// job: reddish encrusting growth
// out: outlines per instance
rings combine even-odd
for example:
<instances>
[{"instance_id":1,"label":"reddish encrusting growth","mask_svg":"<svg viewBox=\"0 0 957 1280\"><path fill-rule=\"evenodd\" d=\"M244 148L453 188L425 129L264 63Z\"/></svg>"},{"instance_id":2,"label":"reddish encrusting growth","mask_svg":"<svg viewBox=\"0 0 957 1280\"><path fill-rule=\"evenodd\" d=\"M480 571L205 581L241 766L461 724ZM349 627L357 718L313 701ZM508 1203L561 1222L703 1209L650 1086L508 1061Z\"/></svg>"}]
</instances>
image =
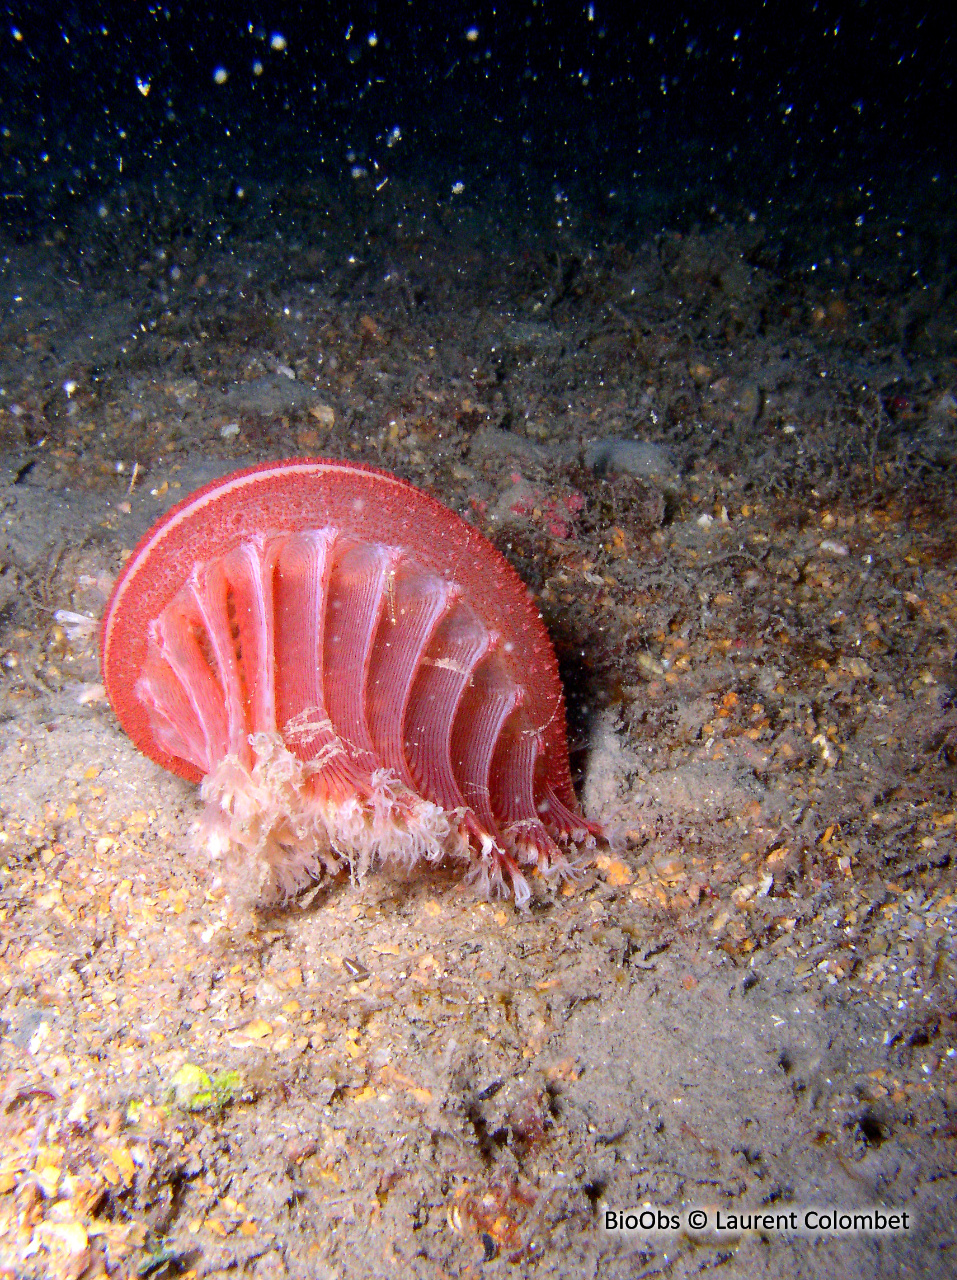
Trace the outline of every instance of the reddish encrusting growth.
<instances>
[{"instance_id":1,"label":"reddish encrusting growth","mask_svg":"<svg viewBox=\"0 0 957 1280\"><path fill-rule=\"evenodd\" d=\"M530 894L522 866L560 874L569 867L561 845L601 834L578 810L569 770L563 697L554 653L538 611L515 571L479 532L427 495L389 474L358 463L293 459L246 469L200 489L161 519L136 547L118 580L103 621L102 656L105 689L122 724L141 751L184 778L203 782L204 838L212 855L242 856L255 867L257 889L267 896L292 892L322 871L348 863L359 876L377 860L413 865L455 855L469 860L468 878L526 901Z\"/></svg>"}]
</instances>

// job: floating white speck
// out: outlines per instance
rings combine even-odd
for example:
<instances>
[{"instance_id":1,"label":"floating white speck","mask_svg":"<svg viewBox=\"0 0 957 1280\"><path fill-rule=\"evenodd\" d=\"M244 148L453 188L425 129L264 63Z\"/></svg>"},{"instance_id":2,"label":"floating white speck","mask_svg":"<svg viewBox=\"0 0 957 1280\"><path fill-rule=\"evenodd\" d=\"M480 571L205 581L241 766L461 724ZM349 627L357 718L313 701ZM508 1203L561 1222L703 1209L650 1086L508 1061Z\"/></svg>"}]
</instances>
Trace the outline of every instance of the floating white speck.
<instances>
[{"instance_id":1,"label":"floating white speck","mask_svg":"<svg viewBox=\"0 0 957 1280\"><path fill-rule=\"evenodd\" d=\"M225 84L229 76L229 72L225 67L219 66L213 71L213 80L217 85L221 85Z\"/></svg>"},{"instance_id":2,"label":"floating white speck","mask_svg":"<svg viewBox=\"0 0 957 1280\"><path fill-rule=\"evenodd\" d=\"M149 80L146 80L140 77L136 77L136 84L137 88L143 97L147 97L149 95L151 88L151 84Z\"/></svg>"},{"instance_id":3,"label":"floating white speck","mask_svg":"<svg viewBox=\"0 0 957 1280\"><path fill-rule=\"evenodd\" d=\"M262 75L264 69L262 61L253 61L252 68L253 75L257 77Z\"/></svg>"},{"instance_id":4,"label":"floating white speck","mask_svg":"<svg viewBox=\"0 0 957 1280\"><path fill-rule=\"evenodd\" d=\"M458 181L453 184L452 189L452 195L459 195L463 193L465 188L463 181Z\"/></svg>"},{"instance_id":5,"label":"floating white speck","mask_svg":"<svg viewBox=\"0 0 957 1280\"><path fill-rule=\"evenodd\" d=\"M69 399L77 388L77 382L71 379L64 382L63 385L63 390L67 397Z\"/></svg>"},{"instance_id":6,"label":"floating white speck","mask_svg":"<svg viewBox=\"0 0 957 1280\"><path fill-rule=\"evenodd\" d=\"M470 42L476 42L479 38L479 28L476 26L472 26L466 30L465 35L466 40Z\"/></svg>"},{"instance_id":7,"label":"floating white speck","mask_svg":"<svg viewBox=\"0 0 957 1280\"><path fill-rule=\"evenodd\" d=\"M270 39L270 47L273 51L282 52L287 49L287 40L282 34L277 32L272 35Z\"/></svg>"}]
</instances>

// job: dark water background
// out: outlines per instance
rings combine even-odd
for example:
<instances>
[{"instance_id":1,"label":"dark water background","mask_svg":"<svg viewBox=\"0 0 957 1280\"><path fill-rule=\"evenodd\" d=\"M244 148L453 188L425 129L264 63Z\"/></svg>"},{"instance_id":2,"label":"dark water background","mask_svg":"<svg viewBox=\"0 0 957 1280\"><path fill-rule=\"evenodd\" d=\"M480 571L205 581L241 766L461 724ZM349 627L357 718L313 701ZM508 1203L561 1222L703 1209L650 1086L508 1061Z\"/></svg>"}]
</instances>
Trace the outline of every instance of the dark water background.
<instances>
[{"instance_id":1,"label":"dark water background","mask_svg":"<svg viewBox=\"0 0 957 1280\"><path fill-rule=\"evenodd\" d=\"M103 222L120 216L133 191L151 183L175 184L188 210L190 192L213 198L238 216L258 182L280 187L317 178L363 192L370 201L399 179L427 189L457 218L481 208L507 233L571 226L590 239L629 239L700 219L761 220L800 265L834 248L906 255L914 270L940 272L942 248L923 212L947 205L954 158L954 16L947 4L823 3L685 6L517 1L508 4L412 3L283 5L7 4L0 22L0 224L17 236L41 235L69 222L80 204L104 199Z\"/></svg>"}]
</instances>

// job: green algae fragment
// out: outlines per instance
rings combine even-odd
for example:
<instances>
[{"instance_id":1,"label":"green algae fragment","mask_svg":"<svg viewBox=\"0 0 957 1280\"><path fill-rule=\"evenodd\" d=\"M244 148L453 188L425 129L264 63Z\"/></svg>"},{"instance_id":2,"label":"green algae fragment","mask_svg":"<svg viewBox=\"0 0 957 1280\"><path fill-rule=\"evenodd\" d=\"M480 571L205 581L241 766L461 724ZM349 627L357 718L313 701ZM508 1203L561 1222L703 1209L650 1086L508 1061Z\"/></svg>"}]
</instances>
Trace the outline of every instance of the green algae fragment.
<instances>
[{"instance_id":1,"label":"green algae fragment","mask_svg":"<svg viewBox=\"0 0 957 1280\"><path fill-rule=\"evenodd\" d=\"M169 1100L186 1111L197 1111L210 1107L224 1108L241 1089L242 1080L239 1071L222 1071L212 1077L204 1070L194 1064L188 1063L182 1066L172 1078L168 1094Z\"/></svg>"}]
</instances>

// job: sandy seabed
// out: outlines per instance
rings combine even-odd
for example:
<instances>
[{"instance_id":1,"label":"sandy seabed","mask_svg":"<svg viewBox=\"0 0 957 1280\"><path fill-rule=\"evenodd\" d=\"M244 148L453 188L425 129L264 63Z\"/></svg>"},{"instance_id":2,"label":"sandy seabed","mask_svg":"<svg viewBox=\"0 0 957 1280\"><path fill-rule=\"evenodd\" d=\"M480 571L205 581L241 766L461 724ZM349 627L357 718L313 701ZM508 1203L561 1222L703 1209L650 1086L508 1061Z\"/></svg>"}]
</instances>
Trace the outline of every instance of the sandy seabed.
<instances>
[{"instance_id":1,"label":"sandy seabed","mask_svg":"<svg viewBox=\"0 0 957 1280\"><path fill-rule=\"evenodd\" d=\"M115 229L92 213L63 236L8 244L0 277L5 316L0 333L0 1276L692 1276L947 1275L955 1269L955 763L957 759L953 312L857 267L829 278L785 268L759 228L720 224L596 247L571 228L510 243L464 217L453 224L421 190L393 187L375 215L316 190L286 192L281 210L248 210L218 238L215 208L182 230L158 211ZM123 556L152 521L203 481L261 459L306 454L372 461L423 487L484 531L530 583L556 642L568 693L573 764L584 807L611 835L579 879L555 891L536 881L529 911L480 898L450 872L323 881L280 910L259 912L193 850L197 792L136 754L99 693L95 625ZM845 1233L740 1222L811 1209L907 1216L907 1229ZM608 1232L605 1213L646 1207L668 1219L666 1228Z\"/></svg>"}]
</instances>

